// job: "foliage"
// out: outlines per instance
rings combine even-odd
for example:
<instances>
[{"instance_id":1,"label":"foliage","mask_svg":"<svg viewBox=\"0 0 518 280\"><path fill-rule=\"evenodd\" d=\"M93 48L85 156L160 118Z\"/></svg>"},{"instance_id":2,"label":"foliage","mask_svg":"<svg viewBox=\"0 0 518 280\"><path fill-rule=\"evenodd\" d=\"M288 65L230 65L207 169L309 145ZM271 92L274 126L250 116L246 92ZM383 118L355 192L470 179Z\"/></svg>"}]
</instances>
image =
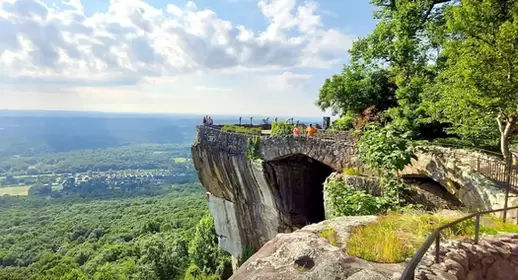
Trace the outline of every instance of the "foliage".
<instances>
[{"instance_id":1,"label":"foliage","mask_svg":"<svg viewBox=\"0 0 518 280\"><path fill-rule=\"evenodd\" d=\"M292 133L294 125L287 122L283 122L279 121L277 122L273 122L272 124L271 131L271 135L276 136L292 135Z\"/></svg>"},{"instance_id":2,"label":"foliage","mask_svg":"<svg viewBox=\"0 0 518 280\"><path fill-rule=\"evenodd\" d=\"M381 170L388 173L401 170L408 164L414 156L409 139L408 133L400 133L391 126L379 127L371 126L366 129L360 139L358 145L361 160L370 167L376 170Z\"/></svg>"},{"instance_id":3,"label":"foliage","mask_svg":"<svg viewBox=\"0 0 518 280\"><path fill-rule=\"evenodd\" d=\"M330 109L335 113L344 116L351 116L360 113L369 107L373 106L380 110L384 110L395 105L395 97L394 95L395 87L388 71L381 69L370 68L358 63L353 63L345 67L342 73L334 76L330 79L326 79L320 91L317 103L323 110Z\"/></svg>"},{"instance_id":4,"label":"foliage","mask_svg":"<svg viewBox=\"0 0 518 280\"><path fill-rule=\"evenodd\" d=\"M259 146L260 138L257 136L253 136L255 137L248 138L247 143L246 158L250 160L254 160L259 159L261 158L260 145Z\"/></svg>"},{"instance_id":5,"label":"foliage","mask_svg":"<svg viewBox=\"0 0 518 280\"><path fill-rule=\"evenodd\" d=\"M35 156L17 156L0 158L0 174L5 175L27 175L72 173L76 173L92 171L108 171L134 169L171 169L179 173L188 171L190 165L183 162L176 162L174 158L190 158L190 145L186 144L140 144L135 145L111 148L73 151L69 152L56 153L52 153Z\"/></svg>"},{"instance_id":6,"label":"foliage","mask_svg":"<svg viewBox=\"0 0 518 280\"><path fill-rule=\"evenodd\" d=\"M518 40L518 2L514 1L479 0L462 0L461 4L449 8L446 13L447 35L442 55L445 62L442 70L437 80L435 97L429 104L435 104L432 108L453 125L449 131L473 141L482 142L493 141L500 136L504 158L510 161L509 141L518 120L518 55L516 44Z\"/></svg>"},{"instance_id":7,"label":"foliage","mask_svg":"<svg viewBox=\"0 0 518 280\"><path fill-rule=\"evenodd\" d=\"M260 135L261 133L261 127L254 127L238 125L225 125L220 129L223 131L232 132L236 133L247 134Z\"/></svg>"},{"instance_id":8,"label":"foliage","mask_svg":"<svg viewBox=\"0 0 518 280\"><path fill-rule=\"evenodd\" d=\"M343 131L347 131L353 128L356 118L354 114L350 113L350 111L348 111L344 116L339 119L336 120L332 123L331 128L336 130Z\"/></svg>"},{"instance_id":9,"label":"foliage","mask_svg":"<svg viewBox=\"0 0 518 280\"><path fill-rule=\"evenodd\" d=\"M424 242L429 234L436 228L460 218L458 215L442 216L438 214L434 215L413 211L409 212L397 213L396 212L380 217L376 223L354 228L347 244L347 253L370 261L394 263L403 261L407 258L412 256L415 252ZM481 233L490 234L495 234L499 232L518 232L518 226L510 223L505 224L495 217L491 215L485 216L481 219ZM467 220L456 225L451 228L442 231L442 238L449 239L474 235L474 225L473 220Z\"/></svg>"},{"instance_id":10,"label":"foliage","mask_svg":"<svg viewBox=\"0 0 518 280\"><path fill-rule=\"evenodd\" d=\"M355 176L359 176L361 175L361 171L357 169L349 168L344 168L343 173L343 174L348 175Z\"/></svg>"},{"instance_id":11,"label":"foliage","mask_svg":"<svg viewBox=\"0 0 518 280\"><path fill-rule=\"evenodd\" d=\"M194 259L210 268L209 271L220 276L227 272L222 264L229 260L222 252L205 254L204 252L214 252L217 248L213 226L207 218L203 218L203 227L197 225L207 211L199 185L184 185L173 187L168 195L157 197L142 197L111 200L97 200L73 199L49 200L33 198L0 197L0 279L155 279L159 280L179 278Z\"/></svg>"},{"instance_id":12,"label":"foliage","mask_svg":"<svg viewBox=\"0 0 518 280\"><path fill-rule=\"evenodd\" d=\"M369 215L377 214L385 211L390 205L389 200L383 197L376 197L366 193L365 191L356 189L353 187L340 180L330 180L327 185L327 192L329 196L329 202L333 211L332 216L346 216Z\"/></svg>"}]
</instances>

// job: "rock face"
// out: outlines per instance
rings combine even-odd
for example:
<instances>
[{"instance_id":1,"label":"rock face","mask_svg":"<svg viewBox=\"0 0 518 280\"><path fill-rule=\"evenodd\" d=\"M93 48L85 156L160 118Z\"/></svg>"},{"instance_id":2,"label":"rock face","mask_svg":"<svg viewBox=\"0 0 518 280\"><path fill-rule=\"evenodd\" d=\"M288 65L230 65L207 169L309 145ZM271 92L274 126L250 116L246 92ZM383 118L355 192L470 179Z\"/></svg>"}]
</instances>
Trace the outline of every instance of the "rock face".
<instances>
[{"instance_id":1,"label":"rock face","mask_svg":"<svg viewBox=\"0 0 518 280\"><path fill-rule=\"evenodd\" d=\"M503 208L505 199L505 193L504 188L476 171L474 167L477 154L463 150L437 147L422 147L415 152L417 157L399 174L404 177L427 177L442 185L447 191L455 196L463 205L472 210L486 210ZM509 198L509 205L518 205L517 197Z\"/></svg>"},{"instance_id":2,"label":"rock face","mask_svg":"<svg viewBox=\"0 0 518 280\"><path fill-rule=\"evenodd\" d=\"M345 168L362 168L358 158L354 142L346 135L333 136L328 133L322 137L260 136L256 147L259 152L258 158L248 159L249 140L258 136L225 132L215 127L199 126L196 140L192 147L193 161L201 182L206 189L210 212L214 218L220 246L238 259L244 250L251 247L257 249L280 233L292 232L309 224L319 222L325 219L325 211L323 193L323 183L333 171L341 172ZM421 150L418 154L418 158L401 174L410 177L428 177L444 186L449 192L457 197L465 206L476 209L489 209L500 205L504 192L495 185L492 181L477 173L461 162L457 165L450 162L447 153Z\"/></svg>"},{"instance_id":3,"label":"rock face","mask_svg":"<svg viewBox=\"0 0 518 280\"><path fill-rule=\"evenodd\" d=\"M358 162L354 146L349 139L334 140L318 138L298 137L261 137L259 143L260 159L251 160L247 158L248 141L252 136L226 132L207 126L199 126L195 143L192 147L193 160L201 182L208 192L209 209L215 220L216 230L222 248L238 259L246 247L259 248L280 232L290 232L307 224L324 220L324 213L322 193L322 184L327 176L334 170L341 170L346 167L356 166Z\"/></svg>"},{"instance_id":4,"label":"rock face","mask_svg":"<svg viewBox=\"0 0 518 280\"><path fill-rule=\"evenodd\" d=\"M348 239L351 228L375 221L376 216L359 216L357 217L342 217L307 226L297 231L287 234L280 234L267 243L235 272L231 279L238 280L258 280L319 279L378 280L397 279L404 268L402 264L381 264L373 263L345 254L346 240ZM331 229L336 232L337 244L333 245L326 239L320 236L320 232Z\"/></svg>"},{"instance_id":5,"label":"rock face","mask_svg":"<svg viewBox=\"0 0 518 280\"><path fill-rule=\"evenodd\" d=\"M445 279L458 280L466 279L473 280L509 280L518 279L518 235L506 235L495 237L485 237L476 245L472 240L454 241L449 241L440 247L440 263L434 263L434 256L431 250L423 259L420 266L416 270L416 279L425 280Z\"/></svg>"}]
</instances>

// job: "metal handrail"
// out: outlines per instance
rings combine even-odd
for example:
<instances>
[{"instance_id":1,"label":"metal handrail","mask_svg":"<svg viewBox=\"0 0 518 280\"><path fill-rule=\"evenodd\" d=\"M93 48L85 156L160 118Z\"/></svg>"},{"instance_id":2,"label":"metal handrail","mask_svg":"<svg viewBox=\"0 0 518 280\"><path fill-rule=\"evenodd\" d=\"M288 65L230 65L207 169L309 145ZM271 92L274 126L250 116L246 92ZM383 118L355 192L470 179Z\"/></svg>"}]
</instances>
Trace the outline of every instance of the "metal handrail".
<instances>
[{"instance_id":1,"label":"metal handrail","mask_svg":"<svg viewBox=\"0 0 518 280\"><path fill-rule=\"evenodd\" d=\"M480 225L480 218L482 215L504 211L506 212L510 210L517 209L518 211L518 206L514 207L504 208L500 209L483 211L471 214L456 220L450 223L441 226L437 228L432 232L407 265L401 276L400 280L413 280L415 275L415 270L430 247L435 240L435 261L437 264L440 260L439 258L440 248L440 243L441 231L447 228L449 228L459 223L475 217L475 235L474 240L477 245L479 241ZM518 214L517 217L518 220Z\"/></svg>"}]
</instances>

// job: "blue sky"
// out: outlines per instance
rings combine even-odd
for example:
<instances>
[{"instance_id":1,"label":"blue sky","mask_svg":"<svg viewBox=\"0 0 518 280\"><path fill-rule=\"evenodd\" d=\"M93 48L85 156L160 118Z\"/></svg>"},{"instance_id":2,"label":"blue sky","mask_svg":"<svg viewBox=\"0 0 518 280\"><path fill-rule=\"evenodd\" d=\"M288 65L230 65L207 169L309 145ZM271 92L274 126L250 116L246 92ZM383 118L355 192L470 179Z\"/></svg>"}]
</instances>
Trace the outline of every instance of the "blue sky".
<instances>
[{"instance_id":1,"label":"blue sky","mask_svg":"<svg viewBox=\"0 0 518 280\"><path fill-rule=\"evenodd\" d=\"M241 114L316 116L323 114L314 104L320 87L325 78L339 72L348 59L347 50L354 40L369 33L376 26L372 16L373 9L368 0L327 0L323 1L269 0L204 0L193 1L135 0L0 0L0 44L0 109L33 109L157 113Z\"/></svg>"}]
</instances>

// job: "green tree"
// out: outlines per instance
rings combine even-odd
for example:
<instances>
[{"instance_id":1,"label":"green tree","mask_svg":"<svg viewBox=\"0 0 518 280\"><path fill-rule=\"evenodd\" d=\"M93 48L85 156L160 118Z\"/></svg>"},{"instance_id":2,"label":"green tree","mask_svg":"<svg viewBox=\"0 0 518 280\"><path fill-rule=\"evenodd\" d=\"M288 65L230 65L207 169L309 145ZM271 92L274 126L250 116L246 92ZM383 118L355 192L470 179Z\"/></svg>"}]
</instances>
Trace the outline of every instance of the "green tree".
<instances>
[{"instance_id":1,"label":"green tree","mask_svg":"<svg viewBox=\"0 0 518 280\"><path fill-rule=\"evenodd\" d=\"M379 69L373 69L354 63L345 67L342 74L333 76L331 79L326 79L320 91L317 103L322 109L331 109L333 113L343 115L341 116L358 114L369 107L374 106L379 110L384 110L395 105L395 98L394 93L396 89L387 70Z\"/></svg>"},{"instance_id":2,"label":"green tree","mask_svg":"<svg viewBox=\"0 0 518 280\"><path fill-rule=\"evenodd\" d=\"M377 7L374 17L379 21L373 32L367 36L355 42L350 52L352 59L350 65L346 66L342 74L326 80L321 90L317 103L324 109L329 108L342 114L350 110L357 110L370 105L376 105L380 111L387 109L386 114L392 121L393 125L413 132L413 137L425 137L437 123L429 116L423 103L424 98L428 93L428 88L438 73L438 67L444 36L445 24L443 11L453 0L373 0L372 3Z\"/></svg>"},{"instance_id":3,"label":"green tree","mask_svg":"<svg viewBox=\"0 0 518 280\"><path fill-rule=\"evenodd\" d=\"M510 0L462 0L459 5L454 6L449 9L446 17L449 31L444 53L446 61L444 69L439 76L437 85L439 100L438 107L444 109L440 112L450 121L455 124L453 130L463 135L475 124L487 124L491 118L500 135L500 148L506 162L511 163L512 159L509 147L509 141L514 131L518 116L518 1Z\"/></svg>"},{"instance_id":4,"label":"green tree","mask_svg":"<svg viewBox=\"0 0 518 280\"><path fill-rule=\"evenodd\" d=\"M219 258L222 253L219 247L213 219L210 215L207 215L201 219L196 228L194 236L189 245L188 249L191 262L195 264L204 274L211 274L215 272L219 264Z\"/></svg>"}]
</instances>

